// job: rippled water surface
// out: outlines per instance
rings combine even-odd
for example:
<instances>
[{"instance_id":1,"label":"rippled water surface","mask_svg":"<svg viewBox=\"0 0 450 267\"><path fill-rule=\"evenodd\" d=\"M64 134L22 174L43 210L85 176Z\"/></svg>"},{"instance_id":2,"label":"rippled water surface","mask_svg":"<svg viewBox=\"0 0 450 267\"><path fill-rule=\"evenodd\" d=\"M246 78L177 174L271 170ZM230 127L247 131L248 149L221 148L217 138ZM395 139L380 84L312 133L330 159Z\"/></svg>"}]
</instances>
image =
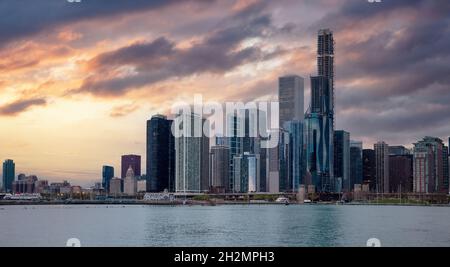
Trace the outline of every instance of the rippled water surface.
<instances>
[{"instance_id":1,"label":"rippled water surface","mask_svg":"<svg viewBox=\"0 0 450 267\"><path fill-rule=\"evenodd\" d=\"M80 239L82 246L365 246L368 239L374 237L380 239L382 246L450 246L450 207L410 207L380 206L284 205L200 206L97 206L72 205L70 206L0 206L0 246L65 246L67 240L74 237Z\"/></svg>"}]
</instances>

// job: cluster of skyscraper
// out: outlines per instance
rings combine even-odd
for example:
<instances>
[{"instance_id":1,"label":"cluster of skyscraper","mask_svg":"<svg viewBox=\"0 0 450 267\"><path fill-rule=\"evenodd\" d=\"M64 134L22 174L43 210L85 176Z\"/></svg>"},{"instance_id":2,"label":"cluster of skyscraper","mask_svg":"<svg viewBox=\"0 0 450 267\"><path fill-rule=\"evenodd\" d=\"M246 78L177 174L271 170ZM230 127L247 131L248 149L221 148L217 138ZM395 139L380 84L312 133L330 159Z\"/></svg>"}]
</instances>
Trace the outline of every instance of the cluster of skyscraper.
<instances>
[{"instance_id":1,"label":"cluster of skyscraper","mask_svg":"<svg viewBox=\"0 0 450 267\"><path fill-rule=\"evenodd\" d=\"M349 191L353 184L362 180L362 144L359 148L360 162L360 171L351 183L350 175L349 154L344 153L345 147L349 148L348 133L341 131L334 132L334 43L332 31L326 29L318 32L318 75L311 78L311 104L305 115L304 108L304 79L296 74L279 78L279 144L274 148L265 148L261 146L262 137L255 137L249 133L253 128L264 129L267 125L252 125L252 121L263 122L268 114L247 109L240 113L228 115L226 121L226 137L216 137L215 144L209 150L209 137L188 137L174 138L170 133L171 121L160 115L155 116L147 123L147 190L152 191L160 191L164 189L180 192L234 192L238 193L255 192L296 192L300 185L314 185L315 190L322 192L334 192L343 187ZM193 126L195 120L204 123L204 119L192 113L189 120ZM334 158L334 143L340 147L336 152L339 157ZM240 136L241 131L244 135Z\"/></svg>"},{"instance_id":2,"label":"cluster of skyscraper","mask_svg":"<svg viewBox=\"0 0 450 267\"><path fill-rule=\"evenodd\" d=\"M269 131L267 115L264 111L245 108L226 115L225 136L216 136L211 147L209 135L203 131L209 121L196 113L182 114L174 120L182 119L184 135L175 138L171 128L174 121L162 115L156 115L147 121L146 175L141 177L141 157L137 155L123 155L121 165L121 178L114 178L114 168L110 166L103 166L103 188L111 194L124 194L132 196L140 191L159 192L166 190L170 192L198 193L203 192L219 193L280 192L297 192L302 186L310 192L331 193L349 192L359 190L380 193L412 192L423 193L449 193L449 150L439 138L427 137L416 143L411 151L401 146L390 146L384 142L378 142L373 149L363 149L363 142L350 140L350 133L342 130L335 130L334 77L334 44L333 34L328 28L318 31L317 48L317 75L310 77L311 85L311 98L309 107L304 111L304 78L297 75L290 75L279 78L278 98L279 102L279 112L278 145L268 148L262 145L269 135L255 135L251 132L257 130ZM14 161L6 160L3 165L3 184L6 191L10 191L14 176ZM196 131L202 132L197 136Z\"/></svg>"}]
</instances>

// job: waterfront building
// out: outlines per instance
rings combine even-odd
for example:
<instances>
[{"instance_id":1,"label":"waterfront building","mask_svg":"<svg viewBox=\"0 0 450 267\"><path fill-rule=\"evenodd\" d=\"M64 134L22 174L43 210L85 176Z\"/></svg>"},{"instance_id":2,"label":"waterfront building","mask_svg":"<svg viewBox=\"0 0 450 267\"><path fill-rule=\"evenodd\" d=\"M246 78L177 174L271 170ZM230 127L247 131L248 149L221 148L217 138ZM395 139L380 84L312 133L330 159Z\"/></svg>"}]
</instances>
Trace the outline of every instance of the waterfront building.
<instances>
[{"instance_id":1,"label":"waterfront building","mask_svg":"<svg viewBox=\"0 0 450 267\"><path fill-rule=\"evenodd\" d=\"M26 176L23 174L18 175L18 180L14 181L13 181L12 185L12 189L11 189L13 193L18 194L29 193L27 194L37 193L36 187L36 183L38 180L37 176L34 175Z\"/></svg>"},{"instance_id":2,"label":"waterfront building","mask_svg":"<svg viewBox=\"0 0 450 267\"><path fill-rule=\"evenodd\" d=\"M340 187L345 192L349 192L353 189L352 186L350 176L350 135L348 132L341 130L336 130L334 133L334 176L336 180L337 184L336 185ZM340 192L339 189L335 191Z\"/></svg>"},{"instance_id":3,"label":"waterfront building","mask_svg":"<svg viewBox=\"0 0 450 267\"><path fill-rule=\"evenodd\" d=\"M15 178L15 164L13 160L12 159L8 159L3 162L3 169L2 180L3 188L4 192L11 192L12 190L12 184Z\"/></svg>"},{"instance_id":4,"label":"waterfront building","mask_svg":"<svg viewBox=\"0 0 450 267\"><path fill-rule=\"evenodd\" d=\"M267 190L267 167L266 163L267 149L261 147L261 140L266 139L267 129L267 118L266 113L255 106L254 108L244 108L235 110L234 113L226 114L226 130L227 136L225 139L220 141L230 148L229 171L229 175L230 179L228 191L232 192L235 189L233 175L234 177L234 170L233 157L242 155L243 153L258 154L262 162L260 171L261 179L257 186L258 188L258 192Z\"/></svg>"},{"instance_id":5,"label":"waterfront building","mask_svg":"<svg viewBox=\"0 0 450 267\"><path fill-rule=\"evenodd\" d=\"M109 185L110 181L114 176L114 168L111 166L106 166L106 165L102 167L102 185L106 192L110 191L109 190Z\"/></svg>"},{"instance_id":6,"label":"waterfront building","mask_svg":"<svg viewBox=\"0 0 450 267\"><path fill-rule=\"evenodd\" d=\"M248 152L244 152L244 154L233 157L234 171L234 193L244 193L257 192L257 186L259 178L259 173L260 169L259 162L259 155L251 154Z\"/></svg>"},{"instance_id":7,"label":"waterfront building","mask_svg":"<svg viewBox=\"0 0 450 267\"><path fill-rule=\"evenodd\" d=\"M307 168L308 176L311 176L312 182L318 192L334 192L336 183L334 176L334 93L334 40L332 31L328 29L323 29L318 32L317 49L317 58L318 76L311 77L311 102L309 110L306 112L305 119L307 135Z\"/></svg>"},{"instance_id":8,"label":"waterfront building","mask_svg":"<svg viewBox=\"0 0 450 267\"><path fill-rule=\"evenodd\" d=\"M413 191L413 155L403 154L405 155L389 155L389 187L391 193L407 193Z\"/></svg>"},{"instance_id":9,"label":"waterfront building","mask_svg":"<svg viewBox=\"0 0 450 267\"><path fill-rule=\"evenodd\" d=\"M369 187L369 191L374 192L376 191L376 168L375 151L372 149L363 149L363 185L367 185Z\"/></svg>"},{"instance_id":10,"label":"waterfront building","mask_svg":"<svg viewBox=\"0 0 450 267\"><path fill-rule=\"evenodd\" d=\"M222 145L212 146L210 152L210 192L223 193L229 188L229 180L230 182L229 173L229 159L230 149L226 146Z\"/></svg>"},{"instance_id":11,"label":"waterfront building","mask_svg":"<svg viewBox=\"0 0 450 267\"><path fill-rule=\"evenodd\" d=\"M170 192L175 192L175 140L171 130L172 120L168 120L166 116L160 115L156 115L147 121L147 134L146 132L147 139L146 156L147 192L161 192L166 189Z\"/></svg>"},{"instance_id":12,"label":"waterfront building","mask_svg":"<svg viewBox=\"0 0 450 267\"><path fill-rule=\"evenodd\" d=\"M117 178L115 177L110 180L109 190L109 194L115 196L120 195L122 192L121 188L122 180L123 179Z\"/></svg>"},{"instance_id":13,"label":"waterfront building","mask_svg":"<svg viewBox=\"0 0 450 267\"><path fill-rule=\"evenodd\" d=\"M129 196L133 196L136 195L137 191L137 180L135 176L134 172L131 166L130 165L127 171L126 176L124 179L124 189L123 193Z\"/></svg>"},{"instance_id":14,"label":"waterfront building","mask_svg":"<svg viewBox=\"0 0 450 267\"><path fill-rule=\"evenodd\" d=\"M279 143L277 148L278 152L278 161L279 183L279 192L292 192L292 187L293 183L292 179L291 170L292 170L291 165L292 164L290 156L291 156L290 148L291 148L290 140L291 140L289 132L282 128L279 131Z\"/></svg>"},{"instance_id":15,"label":"waterfront building","mask_svg":"<svg viewBox=\"0 0 450 267\"><path fill-rule=\"evenodd\" d=\"M300 185L305 184L304 175L305 177L306 166L304 134L304 123L300 121L288 121L284 123L283 127L289 135L289 156L288 171L289 175L288 180L288 184L284 186L286 191L294 192L298 192Z\"/></svg>"},{"instance_id":16,"label":"waterfront building","mask_svg":"<svg viewBox=\"0 0 450 267\"><path fill-rule=\"evenodd\" d=\"M304 79L297 75L288 75L290 76L279 77L279 88L278 92L279 108L279 121L280 127L283 127L284 123L291 121L296 121L303 122L304 118Z\"/></svg>"},{"instance_id":17,"label":"waterfront building","mask_svg":"<svg viewBox=\"0 0 450 267\"><path fill-rule=\"evenodd\" d=\"M375 156L376 190L374 190L378 193L389 193L389 148L388 150L389 145L382 141L380 141L374 144Z\"/></svg>"},{"instance_id":18,"label":"waterfront building","mask_svg":"<svg viewBox=\"0 0 450 267\"><path fill-rule=\"evenodd\" d=\"M141 180L137 180L137 192L139 193L146 192L147 188L147 181L144 179L139 179Z\"/></svg>"},{"instance_id":19,"label":"waterfront building","mask_svg":"<svg viewBox=\"0 0 450 267\"><path fill-rule=\"evenodd\" d=\"M192 113L188 114L178 114L175 120L176 125L182 125L182 135L175 137L176 170L176 192L196 193L203 192L207 192L209 189L209 139L208 134L203 131L203 129L209 129L208 122L207 120L202 118L197 114Z\"/></svg>"},{"instance_id":20,"label":"waterfront building","mask_svg":"<svg viewBox=\"0 0 450 267\"><path fill-rule=\"evenodd\" d=\"M443 185L442 192L449 191L450 187L449 186L450 173L449 158L449 153L448 148L449 147L445 146L443 148L443 177Z\"/></svg>"},{"instance_id":21,"label":"waterfront building","mask_svg":"<svg viewBox=\"0 0 450 267\"><path fill-rule=\"evenodd\" d=\"M50 192L49 188L49 184L47 180L37 180L35 184L35 193L43 194L44 193L48 193Z\"/></svg>"},{"instance_id":22,"label":"waterfront building","mask_svg":"<svg viewBox=\"0 0 450 267\"><path fill-rule=\"evenodd\" d=\"M363 185L363 145L361 141L352 141L351 139L350 144L350 178L351 188L355 189L354 188L355 184Z\"/></svg>"},{"instance_id":23,"label":"waterfront building","mask_svg":"<svg viewBox=\"0 0 450 267\"><path fill-rule=\"evenodd\" d=\"M447 193L446 182L444 182L444 145L441 139L434 137L426 136L420 141L414 144L414 191L420 193L432 193L436 192L443 193Z\"/></svg>"},{"instance_id":24,"label":"waterfront building","mask_svg":"<svg viewBox=\"0 0 450 267\"><path fill-rule=\"evenodd\" d=\"M50 193L54 195L57 194L63 194L70 193L71 191L71 185L68 181L64 181L62 182L52 183L49 185L49 189Z\"/></svg>"},{"instance_id":25,"label":"waterfront building","mask_svg":"<svg viewBox=\"0 0 450 267\"><path fill-rule=\"evenodd\" d=\"M333 127L330 119L318 113L307 113L305 119L306 128L307 160L307 172L311 177L311 181L318 192L332 192L335 190L334 173L333 164L334 166L333 137Z\"/></svg>"}]
</instances>

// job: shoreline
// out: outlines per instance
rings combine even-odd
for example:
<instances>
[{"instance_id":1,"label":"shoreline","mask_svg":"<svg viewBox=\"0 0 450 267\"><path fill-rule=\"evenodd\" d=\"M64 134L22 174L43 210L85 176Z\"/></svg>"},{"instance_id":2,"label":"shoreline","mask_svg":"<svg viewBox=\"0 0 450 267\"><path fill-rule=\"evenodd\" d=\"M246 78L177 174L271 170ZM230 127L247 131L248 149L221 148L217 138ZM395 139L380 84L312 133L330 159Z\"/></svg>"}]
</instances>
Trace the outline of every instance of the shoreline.
<instances>
[{"instance_id":1,"label":"shoreline","mask_svg":"<svg viewBox=\"0 0 450 267\"><path fill-rule=\"evenodd\" d=\"M293 202L288 204L272 202L238 202L234 201L226 202L191 201L189 201L185 204L179 201L170 202L168 201L91 201L87 200L83 201L11 201L0 200L0 206L38 206L67 205L95 205L106 206L111 205L118 206L116 205L138 206L138 205L145 206L210 206L243 205L271 205L279 206L298 205L313 206L317 205L322 206L327 206L331 205L340 206L398 206L421 207L450 207L450 204L435 204L403 203L384 203L352 202L346 203L326 202L304 203L299 203Z\"/></svg>"}]
</instances>

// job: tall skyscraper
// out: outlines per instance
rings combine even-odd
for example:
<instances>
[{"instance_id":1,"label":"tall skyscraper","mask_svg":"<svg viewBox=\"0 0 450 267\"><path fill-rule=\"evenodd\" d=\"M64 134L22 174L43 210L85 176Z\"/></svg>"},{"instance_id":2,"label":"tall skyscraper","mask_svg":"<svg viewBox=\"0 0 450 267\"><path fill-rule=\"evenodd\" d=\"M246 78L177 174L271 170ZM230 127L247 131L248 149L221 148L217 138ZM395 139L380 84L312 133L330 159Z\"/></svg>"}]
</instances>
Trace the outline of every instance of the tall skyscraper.
<instances>
[{"instance_id":1,"label":"tall skyscraper","mask_svg":"<svg viewBox=\"0 0 450 267\"><path fill-rule=\"evenodd\" d=\"M389 193L389 145L384 142L380 141L374 145L375 154L376 170L376 193Z\"/></svg>"},{"instance_id":2,"label":"tall skyscraper","mask_svg":"<svg viewBox=\"0 0 450 267\"><path fill-rule=\"evenodd\" d=\"M135 155L132 154L128 155L122 155L121 160L121 177L123 180L126 176L127 171L130 166L133 170L133 171L136 176L140 176L141 174L141 156L139 155Z\"/></svg>"},{"instance_id":3,"label":"tall skyscraper","mask_svg":"<svg viewBox=\"0 0 450 267\"><path fill-rule=\"evenodd\" d=\"M442 191L449 191L450 187L449 188L450 178L450 173L449 158L448 147L446 146L444 146L443 151L443 186Z\"/></svg>"},{"instance_id":4,"label":"tall skyscraper","mask_svg":"<svg viewBox=\"0 0 450 267\"><path fill-rule=\"evenodd\" d=\"M375 151L371 149L363 149L363 184L368 184L369 186L370 191L375 192L376 190L376 166Z\"/></svg>"},{"instance_id":5,"label":"tall skyscraper","mask_svg":"<svg viewBox=\"0 0 450 267\"><path fill-rule=\"evenodd\" d=\"M229 173L230 179L228 191L232 192L235 189L233 175L234 177L234 164L233 160L235 156L241 156L245 153L256 154L260 156L260 161L265 161L258 165L262 168L266 168L266 159L267 153L261 146L261 134L265 134L267 130L267 119L266 114L264 111L257 109L245 108L243 109L239 109L232 113L226 115L226 126L227 137L221 142L230 148ZM265 190L267 186L266 182L267 180L267 169L260 170L260 179L257 185L257 191Z\"/></svg>"},{"instance_id":6,"label":"tall skyscraper","mask_svg":"<svg viewBox=\"0 0 450 267\"><path fill-rule=\"evenodd\" d=\"M448 193L448 189L444 180L444 144L440 138L426 136L420 141L414 144L414 191L421 193L431 193L435 192L444 193Z\"/></svg>"},{"instance_id":7,"label":"tall skyscraper","mask_svg":"<svg viewBox=\"0 0 450 267\"><path fill-rule=\"evenodd\" d=\"M312 182L318 192L331 192L335 191L334 166L334 105L334 41L332 32L327 29L319 30L318 39L318 49L317 54L318 72L318 76L311 77L311 105L305 116L306 121L307 139L307 168L308 176L311 176Z\"/></svg>"},{"instance_id":8,"label":"tall skyscraper","mask_svg":"<svg viewBox=\"0 0 450 267\"><path fill-rule=\"evenodd\" d=\"M251 154L248 152L244 152L244 154L233 157L234 171L234 192L238 193L242 193L257 192L257 183L258 185L260 167L259 164L259 155Z\"/></svg>"},{"instance_id":9,"label":"tall skyscraper","mask_svg":"<svg viewBox=\"0 0 450 267\"><path fill-rule=\"evenodd\" d=\"M175 192L175 148L174 137L171 131L172 120L168 120L164 115L156 115L147 121L147 128L146 167L146 178L147 182L146 184L148 192L161 192L166 189L170 192Z\"/></svg>"},{"instance_id":10,"label":"tall skyscraper","mask_svg":"<svg viewBox=\"0 0 450 267\"><path fill-rule=\"evenodd\" d=\"M404 155L389 155L389 187L391 193L396 193L400 192L404 193L408 192L412 192L413 188L413 156L408 154Z\"/></svg>"},{"instance_id":11,"label":"tall skyscraper","mask_svg":"<svg viewBox=\"0 0 450 267\"><path fill-rule=\"evenodd\" d=\"M209 191L216 192L225 192L229 187L229 180L230 182L229 173L229 154L230 150L227 146L220 145L211 147L210 154L210 184L211 190Z\"/></svg>"},{"instance_id":12,"label":"tall skyscraper","mask_svg":"<svg viewBox=\"0 0 450 267\"><path fill-rule=\"evenodd\" d=\"M175 149L176 159L175 163L176 167L176 177L175 175L176 192L188 192L195 193L209 191L209 138L203 131L203 125L208 122L197 114L192 113L190 114L181 114L176 117L175 121L176 125L182 125L182 131L183 135L175 138Z\"/></svg>"},{"instance_id":13,"label":"tall skyscraper","mask_svg":"<svg viewBox=\"0 0 450 267\"><path fill-rule=\"evenodd\" d=\"M336 183L336 188L342 188L342 191L349 192L353 189L351 184L350 173L350 134L347 132L342 130L338 130L334 132L334 175Z\"/></svg>"},{"instance_id":14,"label":"tall skyscraper","mask_svg":"<svg viewBox=\"0 0 450 267\"><path fill-rule=\"evenodd\" d=\"M110 192L109 191L110 180L114 177L114 168L111 166L106 166L106 165L102 167L102 185L106 192Z\"/></svg>"},{"instance_id":15,"label":"tall skyscraper","mask_svg":"<svg viewBox=\"0 0 450 267\"><path fill-rule=\"evenodd\" d=\"M304 179L306 167L305 149L304 134L304 123L300 121L286 121L283 127L289 134L289 160L290 158L289 167L289 175L290 175L288 184L286 188L287 191L298 192L299 188L301 184L305 185L305 179Z\"/></svg>"},{"instance_id":16,"label":"tall skyscraper","mask_svg":"<svg viewBox=\"0 0 450 267\"><path fill-rule=\"evenodd\" d=\"M290 150L291 146L290 141L291 140L289 132L283 129L280 129L279 136L279 143L277 149L278 149L279 183L279 192L292 192L292 186L293 182L292 180L292 176L290 172L292 170L291 165L291 160L290 158L291 154Z\"/></svg>"},{"instance_id":17,"label":"tall skyscraper","mask_svg":"<svg viewBox=\"0 0 450 267\"><path fill-rule=\"evenodd\" d=\"M331 88L334 88L333 82L334 78L334 50L335 44L334 40L333 33L330 29L321 29L318 33L318 39L317 45L318 49L317 54L318 54L317 61L318 71L318 75L328 77L331 81Z\"/></svg>"},{"instance_id":18,"label":"tall skyscraper","mask_svg":"<svg viewBox=\"0 0 450 267\"><path fill-rule=\"evenodd\" d=\"M354 185L357 184L363 184L363 145L361 141L350 141L350 180L351 188L354 189Z\"/></svg>"},{"instance_id":19,"label":"tall skyscraper","mask_svg":"<svg viewBox=\"0 0 450 267\"><path fill-rule=\"evenodd\" d=\"M15 178L15 164L13 160L9 159L8 159L3 162L3 175L2 179L3 183L3 190L6 192L11 192L12 190L12 184Z\"/></svg>"},{"instance_id":20,"label":"tall skyscraper","mask_svg":"<svg viewBox=\"0 0 450 267\"><path fill-rule=\"evenodd\" d=\"M288 121L298 121L302 122L304 119L304 80L301 76L294 75L279 77L279 89L278 93L279 105L279 119L280 127L283 127L284 123Z\"/></svg>"}]
</instances>

